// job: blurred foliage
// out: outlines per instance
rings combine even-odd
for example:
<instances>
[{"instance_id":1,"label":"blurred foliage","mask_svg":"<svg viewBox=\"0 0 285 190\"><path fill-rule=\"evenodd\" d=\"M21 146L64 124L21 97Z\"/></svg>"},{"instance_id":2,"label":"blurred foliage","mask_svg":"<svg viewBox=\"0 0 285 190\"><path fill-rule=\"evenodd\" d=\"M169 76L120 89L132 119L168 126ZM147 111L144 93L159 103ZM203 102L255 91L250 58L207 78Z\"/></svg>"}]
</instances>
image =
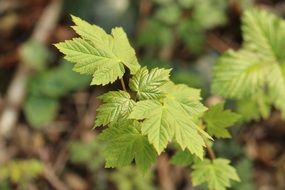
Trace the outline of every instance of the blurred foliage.
<instances>
[{"instance_id":1,"label":"blurred foliage","mask_svg":"<svg viewBox=\"0 0 285 190\"><path fill-rule=\"evenodd\" d=\"M97 138L95 138L90 142L84 142L77 140L73 140L69 145L70 158L71 162L75 163L76 164L83 164L93 171L99 170L98 169L102 166L104 162L104 158L102 155L102 150L103 148L102 143L98 142Z\"/></svg>"},{"instance_id":2,"label":"blurred foliage","mask_svg":"<svg viewBox=\"0 0 285 190\"><path fill-rule=\"evenodd\" d=\"M262 118L268 118L271 112L270 99L262 94L257 92L254 98L243 99L241 100L236 101L236 108L238 113L242 115L242 119L245 123L246 122L253 120L257 121L261 119Z\"/></svg>"},{"instance_id":3,"label":"blurred foliage","mask_svg":"<svg viewBox=\"0 0 285 190\"><path fill-rule=\"evenodd\" d=\"M43 164L39 161L34 159L29 159L27 160L13 160L9 161L1 166L0 167L0 184L1 190L7 188L5 189L9 189L9 184L4 180L9 180L9 181L22 187L22 189L27 189L26 185L32 181L33 180L39 177L42 173L44 169L44 168Z\"/></svg>"},{"instance_id":4,"label":"blurred foliage","mask_svg":"<svg viewBox=\"0 0 285 190\"><path fill-rule=\"evenodd\" d=\"M238 50L229 50L221 56L213 71L213 82L212 89L214 93L229 99L250 101L255 102L250 104L237 104L246 107L250 106L251 112L245 110L245 108L240 108L241 113L245 114L245 120L262 118L266 119L269 117L272 106L273 107L279 110L285 118L285 110L284 93L285 95L284 65L285 57L283 52L285 41L285 21L277 15L268 11L260 9L250 9L252 10L245 11L242 18L242 30L243 40L242 48ZM259 114L254 114L252 109L257 113Z\"/></svg>"},{"instance_id":5,"label":"blurred foliage","mask_svg":"<svg viewBox=\"0 0 285 190\"><path fill-rule=\"evenodd\" d=\"M238 4L238 6L239 4L242 10L246 10L252 8L254 4L254 0L230 0L233 2Z\"/></svg>"},{"instance_id":6,"label":"blurred foliage","mask_svg":"<svg viewBox=\"0 0 285 190\"><path fill-rule=\"evenodd\" d=\"M172 156L170 162L172 163L170 164L185 166L190 166L194 161L195 158L196 160L196 157L188 151L186 150L183 151L181 150L179 151L178 151Z\"/></svg>"},{"instance_id":7,"label":"blurred foliage","mask_svg":"<svg viewBox=\"0 0 285 190\"><path fill-rule=\"evenodd\" d=\"M3 190L11 190L12 189L9 184L7 180L0 180L0 189Z\"/></svg>"},{"instance_id":8,"label":"blurred foliage","mask_svg":"<svg viewBox=\"0 0 285 190\"><path fill-rule=\"evenodd\" d=\"M38 71L42 71L46 69L47 65L48 62L51 56L49 51L48 51L47 47L40 43L34 40L30 40L22 45L21 49L20 47L20 52L21 58L24 62L24 63L29 65L33 68Z\"/></svg>"},{"instance_id":9,"label":"blurred foliage","mask_svg":"<svg viewBox=\"0 0 285 190\"><path fill-rule=\"evenodd\" d=\"M253 182L253 175L252 166L252 162L246 158L244 158L240 160L235 164L235 167L241 179L242 183L233 183L232 188L234 190L251 190L256 189L256 188Z\"/></svg>"},{"instance_id":10,"label":"blurred foliage","mask_svg":"<svg viewBox=\"0 0 285 190\"><path fill-rule=\"evenodd\" d=\"M147 174L142 174L139 170L139 169L133 166L130 166L119 169L117 171L111 174L111 181L112 181L117 184L118 189L121 190L154 190L156 189L152 182L153 180L153 173L151 172L145 173Z\"/></svg>"},{"instance_id":11,"label":"blurred foliage","mask_svg":"<svg viewBox=\"0 0 285 190\"><path fill-rule=\"evenodd\" d=\"M177 2L174 0L153 0L156 4L153 16L148 19L145 27L140 34L138 38L138 44L141 46L156 46L161 47L173 42L177 38L182 40L190 49L193 54L198 54L202 52L204 47L205 33L207 30L225 24L227 20L226 14L227 6L227 0L206 0L202 1L194 0L180 0Z\"/></svg>"},{"instance_id":12,"label":"blurred foliage","mask_svg":"<svg viewBox=\"0 0 285 190\"><path fill-rule=\"evenodd\" d=\"M89 76L85 76L75 73L72 69L72 64L65 61L60 62L60 66L52 69L37 73L33 76L31 78L28 85L28 95L24 105L24 111L26 118L31 125L36 128L40 128L48 124L56 118L59 107L59 98L63 97L63 96L68 94L72 91L77 90L83 88L89 84L90 80Z\"/></svg>"},{"instance_id":13,"label":"blurred foliage","mask_svg":"<svg viewBox=\"0 0 285 190\"><path fill-rule=\"evenodd\" d=\"M122 26L128 34L133 34L135 30L135 25L137 17L136 3L130 0L65 0L64 7L64 11L68 14L72 14L93 23L95 23L101 26L108 31L115 26Z\"/></svg>"}]
</instances>

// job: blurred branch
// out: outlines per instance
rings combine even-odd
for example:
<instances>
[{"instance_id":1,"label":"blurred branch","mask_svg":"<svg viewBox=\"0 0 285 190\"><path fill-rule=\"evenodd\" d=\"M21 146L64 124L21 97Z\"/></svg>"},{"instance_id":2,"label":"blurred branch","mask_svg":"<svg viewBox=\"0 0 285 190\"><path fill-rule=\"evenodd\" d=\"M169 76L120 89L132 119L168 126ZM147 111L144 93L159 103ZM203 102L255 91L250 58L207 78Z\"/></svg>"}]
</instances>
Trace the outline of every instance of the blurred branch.
<instances>
[{"instance_id":1,"label":"blurred branch","mask_svg":"<svg viewBox=\"0 0 285 190\"><path fill-rule=\"evenodd\" d=\"M30 74L32 70L25 62L21 62L18 67L13 79L7 92L5 99L6 106L3 110L2 115L0 115L0 136L7 137L12 130L16 123L18 119L20 109L22 105L26 92L26 84ZM60 13L62 2L62 0L54 0L51 4L46 7L38 21L36 25L33 33L31 39L39 42L40 43L45 43L51 33L54 29L57 23Z\"/></svg>"},{"instance_id":2,"label":"blurred branch","mask_svg":"<svg viewBox=\"0 0 285 190\"><path fill-rule=\"evenodd\" d=\"M208 153L211 160L215 160L216 158L216 156L212 148L208 143L206 138L202 135L201 135L203 139Z\"/></svg>"},{"instance_id":3,"label":"blurred branch","mask_svg":"<svg viewBox=\"0 0 285 190\"><path fill-rule=\"evenodd\" d=\"M0 113L3 108L4 106L4 101L2 96L1 95L0 93Z\"/></svg>"},{"instance_id":4,"label":"blurred branch","mask_svg":"<svg viewBox=\"0 0 285 190\"><path fill-rule=\"evenodd\" d=\"M211 33L207 35L207 42L211 48L212 48L217 51L217 52L221 54L228 50L228 49L232 49L237 50L239 48L238 45L237 45L233 43L229 43L225 41L217 35L212 33Z\"/></svg>"},{"instance_id":5,"label":"blurred branch","mask_svg":"<svg viewBox=\"0 0 285 190\"><path fill-rule=\"evenodd\" d=\"M66 185L62 182L61 182L55 174L55 173L50 166L46 166L44 169L44 176L47 181L57 190L67 190L70 188L66 187Z\"/></svg>"},{"instance_id":6,"label":"blurred branch","mask_svg":"<svg viewBox=\"0 0 285 190\"><path fill-rule=\"evenodd\" d=\"M173 181L171 175L170 167L168 158L166 154L163 154L158 157L157 166L158 173L160 186L160 189L167 190L174 190L175 188L174 182Z\"/></svg>"}]
</instances>

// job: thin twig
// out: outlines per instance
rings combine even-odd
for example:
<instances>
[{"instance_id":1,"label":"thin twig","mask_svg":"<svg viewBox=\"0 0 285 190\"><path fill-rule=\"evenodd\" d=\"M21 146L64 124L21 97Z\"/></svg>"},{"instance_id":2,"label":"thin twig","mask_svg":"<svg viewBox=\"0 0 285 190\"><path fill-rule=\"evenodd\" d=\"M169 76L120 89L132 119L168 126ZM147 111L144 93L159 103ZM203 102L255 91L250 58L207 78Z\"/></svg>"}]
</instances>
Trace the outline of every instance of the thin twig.
<instances>
[{"instance_id":1,"label":"thin twig","mask_svg":"<svg viewBox=\"0 0 285 190\"><path fill-rule=\"evenodd\" d=\"M212 148L208 143L206 138L201 134L201 135L203 139L207 150L209 155L210 159L213 160L217 157L216 156Z\"/></svg>"},{"instance_id":2,"label":"thin twig","mask_svg":"<svg viewBox=\"0 0 285 190\"><path fill-rule=\"evenodd\" d=\"M207 41L208 45L219 53L222 54L226 51L230 49L232 49L236 50L240 47L238 45L232 42L233 43L229 43L225 41L221 38L215 34L211 33L207 35Z\"/></svg>"},{"instance_id":3,"label":"thin twig","mask_svg":"<svg viewBox=\"0 0 285 190\"><path fill-rule=\"evenodd\" d=\"M123 90L127 92L126 86L122 77L120 80Z\"/></svg>"}]
</instances>

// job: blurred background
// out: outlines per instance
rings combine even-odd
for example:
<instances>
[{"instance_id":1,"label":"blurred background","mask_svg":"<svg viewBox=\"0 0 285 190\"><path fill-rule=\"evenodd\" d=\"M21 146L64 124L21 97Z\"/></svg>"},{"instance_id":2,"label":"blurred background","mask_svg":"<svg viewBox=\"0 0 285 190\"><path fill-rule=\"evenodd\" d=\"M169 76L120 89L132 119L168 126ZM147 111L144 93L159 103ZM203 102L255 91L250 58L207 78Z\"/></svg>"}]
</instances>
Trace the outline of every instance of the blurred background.
<instances>
[{"instance_id":1,"label":"blurred background","mask_svg":"<svg viewBox=\"0 0 285 190\"><path fill-rule=\"evenodd\" d=\"M202 89L203 101L207 106L222 100L210 94L212 68L218 57L228 49L239 49L242 41L241 30L241 16L244 10L254 7L259 7L272 11L281 16L285 17L285 0L279 0L0 0L0 190L103 190L107 189L128 190L151 190L170 187L166 190L178 189L184 190L205 189L191 187L190 173L191 168L171 165L171 151L163 155L149 173L143 175L133 166L117 169L105 169L102 154L102 146L96 137L98 131L92 129L96 115L96 109L101 102L95 97L106 91L121 88L118 82L104 87L89 86L91 77L72 72L72 64L65 61L52 44L77 36L70 27L72 14L104 28L109 32L112 27L123 26L137 54L140 63L150 68L155 67L173 68L171 77L173 81ZM215 141L214 148L218 155L231 159L243 182L232 185L234 190L285 190L285 123L281 118L279 112L273 110L269 118L265 120L246 121L246 115L250 113L250 108L239 109L231 102L227 102L228 107L238 111L245 116L245 121L232 128L232 139Z\"/></svg>"}]
</instances>

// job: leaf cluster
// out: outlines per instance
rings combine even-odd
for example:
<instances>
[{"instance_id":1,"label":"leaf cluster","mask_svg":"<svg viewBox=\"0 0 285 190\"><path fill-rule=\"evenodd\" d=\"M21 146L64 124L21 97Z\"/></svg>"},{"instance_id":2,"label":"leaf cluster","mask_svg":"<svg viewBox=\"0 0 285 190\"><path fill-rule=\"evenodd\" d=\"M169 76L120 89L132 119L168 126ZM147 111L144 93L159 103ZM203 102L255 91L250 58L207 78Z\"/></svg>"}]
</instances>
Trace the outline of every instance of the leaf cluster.
<instances>
[{"instance_id":1,"label":"leaf cluster","mask_svg":"<svg viewBox=\"0 0 285 190\"><path fill-rule=\"evenodd\" d=\"M204 130L202 122L210 127L205 129L213 136L222 137L229 137L229 133L225 130L237 120L237 116L231 112L223 109L223 104L213 107L208 110L202 103L199 89L192 88L183 84L174 84L169 78L171 69L158 68L150 69L140 66L136 57L134 49L131 46L122 28L116 28L112 29L111 34L107 34L103 29L95 25L92 25L74 16L71 17L76 25L72 27L80 37L62 42L55 45L61 52L65 54L65 58L74 63L73 69L78 72L84 74L92 75L93 77L91 84L104 85L111 83L118 79L124 84L123 78L127 67L130 71L130 78L128 84L129 89L122 88L125 90L110 91L100 96L102 103L97 110L95 124L95 128L102 126L106 127L99 136L99 139L104 142L105 146L103 152L106 162L106 167L110 168L127 166L134 162L141 171L146 172L151 166L156 159L156 157L165 151L170 143L175 143L183 153L179 152L173 162L180 164L187 165L192 163L191 157L194 157L193 161L194 165L200 161L207 162L207 169L199 167L195 167L195 171L198 173L216 166L216 163L222 165L224 169L221 179L218 173L213 173L211 177L217 177L220 183L218 187L228 187L231 180L238 180L235 170L229 165L229 161L218 159L214 159L213 161L205 160L204 147L207 146L206 141L214 139ZM205 181L198 181L197 185ZM229 117L223 122L224 117ZM204 180L210 184L213 182ZM227 177L228 171L231 176Z\"/></svg>"}]
</instances>

